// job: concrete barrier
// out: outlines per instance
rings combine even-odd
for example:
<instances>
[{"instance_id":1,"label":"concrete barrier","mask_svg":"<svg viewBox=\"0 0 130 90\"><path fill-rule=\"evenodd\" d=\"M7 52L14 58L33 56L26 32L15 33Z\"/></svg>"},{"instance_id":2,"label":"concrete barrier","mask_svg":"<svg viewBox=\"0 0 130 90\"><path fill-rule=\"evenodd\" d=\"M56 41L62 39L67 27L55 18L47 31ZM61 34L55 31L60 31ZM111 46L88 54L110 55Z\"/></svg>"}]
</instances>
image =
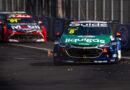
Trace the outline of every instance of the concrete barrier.
<instances>
[{"instance_id":1,"label":"concrete barrier","mask_svg":"<svg viewBox=\"0 0 130 90\"><path fill-rule=\"evenodd\" d=\"M122 48L129 48L130 50L130 24L119 24L121 25L117 25L117 32L121 33L122 44Z\"/></svg>"}]
</instances>

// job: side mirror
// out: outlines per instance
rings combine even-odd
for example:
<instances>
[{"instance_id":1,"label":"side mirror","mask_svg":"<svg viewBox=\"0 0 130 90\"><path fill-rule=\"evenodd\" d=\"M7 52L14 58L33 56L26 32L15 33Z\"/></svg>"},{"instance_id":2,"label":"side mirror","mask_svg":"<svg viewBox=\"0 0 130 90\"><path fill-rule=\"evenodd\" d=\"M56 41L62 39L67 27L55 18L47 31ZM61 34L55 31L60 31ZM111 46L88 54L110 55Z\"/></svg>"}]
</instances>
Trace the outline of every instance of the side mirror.
<instances>
[{"instance_id":1,"label":"side mirror","mask_svg":"<svg viewBox=\"0 0 130 90\"><path fill-rule=\"evenodd\" d=\"M60 32L57 32L56 35L58 38L60 36Z\"/></svg>"},{"instance_id":2,"label":"side mirror","mask_svg":"<svg viewBox=\"0 0 130 90\"><path fill-rule=\"evenodd\" d=\"M121 37L121 35L118 31L116 34L116 37Z\"/></svg>"},{"instance_id":3,"label":"side mirror","mask_svg":"<svg viewBox=\"0 0 130 90\"><path fill-rule=\"evenodd\" d=\"M42 21L38 21L38 24L42 24L43 22Z\"/></svg>"},{"instance_id":4,"label":"side mirror","mask_svg":"<svg viewBox=\"0 0 130 90\"><path fill-rule=\"evenodd\" d=\"M61 37L61 33L59 32L56 33L56 38L60 39L59 38Z\"/></svg>"}]
</instances>

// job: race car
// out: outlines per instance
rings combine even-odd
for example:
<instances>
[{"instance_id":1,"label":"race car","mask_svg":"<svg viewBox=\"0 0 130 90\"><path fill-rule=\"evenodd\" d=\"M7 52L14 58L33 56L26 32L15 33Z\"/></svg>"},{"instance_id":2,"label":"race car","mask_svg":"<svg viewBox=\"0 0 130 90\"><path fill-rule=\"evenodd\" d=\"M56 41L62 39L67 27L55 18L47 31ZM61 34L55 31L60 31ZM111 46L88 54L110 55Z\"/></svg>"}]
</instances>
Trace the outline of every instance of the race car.
<instances>
[{"instance_id":1,"label":"race car","mask_svg":"<svg viewBox=\"0 0 130 90\"><path fill-rule=\"evenodd\" d=\"M16 13L11 12L7 13L8 12L0 12L0 22L1 36L2 40L8 42L45 42L46 40L46 31L45 27L41 25L41 21L38 21L35 16L26 14L27 13L14 12Z\"/></svg>"},{"instance_id":2,"label":"race car","mask_svg":"<svg viewBox=\"0 0 130 90\"><path fill-rule=\"evenodd\" d=\"M111 28L110 23L105 21L72 21L64 31L62 34L58 32L57 34L57 38L54 43L53 58L54 64L57 65L64 63L118 63L121 59L121 37L120 33L113 34Z\"/></svg>"}]
</instances>

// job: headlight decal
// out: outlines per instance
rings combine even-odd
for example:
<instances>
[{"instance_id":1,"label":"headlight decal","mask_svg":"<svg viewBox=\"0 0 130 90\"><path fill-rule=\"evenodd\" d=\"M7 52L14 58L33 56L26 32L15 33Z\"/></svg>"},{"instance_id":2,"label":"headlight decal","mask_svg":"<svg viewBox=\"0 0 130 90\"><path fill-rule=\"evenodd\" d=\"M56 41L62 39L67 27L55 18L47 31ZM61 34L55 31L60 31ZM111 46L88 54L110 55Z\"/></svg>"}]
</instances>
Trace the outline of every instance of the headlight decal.
<instances>
[{"instance_id":1,"label":"headlight decal","mask_svg":"<svg viewBox=\"0 0 130 90\"><path fill-rule=\"evenodd\" d=\"M111 41L114 41L116 39L112 36L110 36Z\"/></svg>"}]
</instances>

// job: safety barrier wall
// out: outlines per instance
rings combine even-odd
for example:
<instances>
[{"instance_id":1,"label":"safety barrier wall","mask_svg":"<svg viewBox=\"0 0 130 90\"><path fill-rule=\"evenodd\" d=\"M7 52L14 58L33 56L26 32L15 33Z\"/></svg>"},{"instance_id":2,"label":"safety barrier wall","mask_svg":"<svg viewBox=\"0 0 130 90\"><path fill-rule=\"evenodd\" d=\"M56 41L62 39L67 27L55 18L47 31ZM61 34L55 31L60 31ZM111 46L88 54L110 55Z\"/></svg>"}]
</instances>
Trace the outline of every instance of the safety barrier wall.
<instances>
[{"instance_id":1,"label":"safety barrier wall","mask_svg":"<svg viewBox=\"0 0 130 90\"><path fill-rule=\"evenodd\" d=\"M50 27L50 17L41 17L40 19L42 22L44 27L46 28L47 32L47 37L49 37Z\"/></svg>"},{"instance_id":2,"label":"safety barrier wall","mask_svg":"<svg viewBox=\"0 0 130 90\"><path fill-rule=\"evenodd\" d=\"M53 20L53 36L55 40L56 38L57 31L58 32L62 33L64 31L65 19L55 18Z\"/></svg>"},{"instance_id":3,"label":"safety barrier wall","mask_svg":"<svg viewBox=\"0 0 130 90\"><path fill-rule=\"evenodd\" d=\"M125 48L130 49L130 24L119 24L121 25L117 25L117 30L120 34L121 33L122 44L122 48Z\"/></svg>"},{"instance_id":4,"label":"safety barrier wall","mask_svg":"<svg viewBox=\"0 0 130 90\"><path fill-rule=\"evenodd\" d=\"M2 41L2 27L0 25L0 41Z\"/></svg>"},{"instance_id":5,"label":"safety barrier wall","mask_svg":"<svg viewBox=\"0 0 130 90\"><path fill-rule=\"evenodd\" d=\"M58 32L63 33L64 29L68 26L69 22L74 21L71 19L62 18L50 17L40 17L40 19L43 23L43 27L44 25L47 31L47 39L51 40L55 40L56 39L56 35Z\"/></svg>"}]
</instances>

